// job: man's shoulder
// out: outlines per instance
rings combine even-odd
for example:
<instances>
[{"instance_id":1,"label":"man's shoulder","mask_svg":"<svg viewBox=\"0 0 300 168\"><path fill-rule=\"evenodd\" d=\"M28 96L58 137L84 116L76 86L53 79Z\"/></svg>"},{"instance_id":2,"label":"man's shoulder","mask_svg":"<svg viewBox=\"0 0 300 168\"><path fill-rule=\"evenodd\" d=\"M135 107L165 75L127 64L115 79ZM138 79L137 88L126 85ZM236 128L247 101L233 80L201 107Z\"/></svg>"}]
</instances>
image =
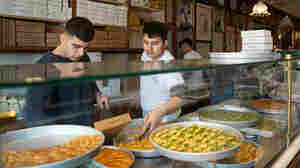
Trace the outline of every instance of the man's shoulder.
<instances>
[{"instance_id":1,"label":"man's shoulder","mask_svg":"<svg viewBox=\"0 0 300 168\"><path fill-rule=\"evenodd\" d=\"M60 57L56 55L52 52L48 52L48 53L42 56L36 63L43 64L51 63L62 62L66 62L66 60L62 57Z\"/></svg>"},{"instance_id":2,"label":"man's shoulder","mask_svg":"<svg viewBox=\"0 0 300 168\"><path fill-rule=\"evenodd\" d=\"M200 53L197 52L193 50L184 55L184 59L198 59L202 58L200 54Z\"/></svg>"},{"instance_id":3,"label":"man's shoulder","mask_svg":"<svg viewBox=\"0 0 300 168\"><path fill-rule=\"evenodd\" d=\"M54 62L55 62L55 56L52 52L48 52L48 53L42 56L36 63L43 64Z\"/></svg>"},{"instance_id":4,"label":"man's shoulder","mask_svg":"<svg viewBox=\"0 0 300 168\"><path fill-rule=\"evenodd\" d=\"M191 53L194 55L201 57L199 52L198 52L194 50L193 49Z\"/></svg>"}]
</instances>

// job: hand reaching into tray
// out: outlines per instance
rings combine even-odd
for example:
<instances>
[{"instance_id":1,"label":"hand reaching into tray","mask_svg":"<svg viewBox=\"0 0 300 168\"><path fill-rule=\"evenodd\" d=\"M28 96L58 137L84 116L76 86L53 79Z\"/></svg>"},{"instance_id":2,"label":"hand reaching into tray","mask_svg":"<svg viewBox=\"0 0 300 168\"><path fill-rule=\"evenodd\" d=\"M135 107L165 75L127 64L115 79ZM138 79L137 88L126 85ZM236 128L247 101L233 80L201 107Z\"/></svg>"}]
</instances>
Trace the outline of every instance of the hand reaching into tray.
<instances>
[{"instance_id":1,"label":"hand reaching into tray","mask_svg":"<svg viewBox=\"0 0 300 168\"><path fill-rule=\"evenodd\" d=\"M150 128L150 132L151 131L158 127L160 123L164 116L167 116L165 115L176 113L178 108L180 108L183 104L183 103L182 99L176 96L174 96L166 103L164 103L160 105L152 111L147 114L144 118L144 131L148 128Z\"/></svg>"}]
</instances>

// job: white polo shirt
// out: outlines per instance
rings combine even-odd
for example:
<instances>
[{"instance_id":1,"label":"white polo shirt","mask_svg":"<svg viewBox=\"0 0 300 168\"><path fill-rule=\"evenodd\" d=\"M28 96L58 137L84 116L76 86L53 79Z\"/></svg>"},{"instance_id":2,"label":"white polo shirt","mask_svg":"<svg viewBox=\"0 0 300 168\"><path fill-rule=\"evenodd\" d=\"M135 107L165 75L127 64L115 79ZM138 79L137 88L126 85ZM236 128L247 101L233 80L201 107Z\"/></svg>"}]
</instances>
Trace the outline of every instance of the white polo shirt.
<instances>
[{"instance_id":1,"label":"white polo shirt","mask_svg":"<svg viewBox=\"0 0 300 168\"><path fill-rule=\"evenodd\" d=\"M141 76L140 79L140 98L141 106L143 110L143 116L146 116L147 113L152 111L161 104L166 103L167 103L170 98L171 98L170 93L170 89L174 87L175 86L184 84L184 81L181 74L179 73L168 73L164 74L152 75ZM165 50L162 56L161 56L159 60L162 61L167 61L174 60L174 58L169 51ZM164 117L162 121L166 121L174 119L176 119L178 114L174 113L176 114L171 114ZM152 61L151 57L147 56L146 52L144 52L142 56L141 60L145 62L148 61Z\"/></svg>"},{"instance_id":2,"label":"white polo shirt","mask_svg":"<svg viewBox=\"0 0 300 168\"><path fill-rule=\"evenodd\" d=\"M201 71L195 71L191 72L187 72L184 74L188 76L188 78L185 77L184 79L186 83L186 87L190 90L199 89L197 88L202 87L203 81L203 72ZM185 54L184 57L185 60L197 59L201 59L202 57L199 53L193 50L191 50L191 51Z\"/></svg>"},{"instance_id":3,"label":"white polo shirt","mask_svg":"<svg viewBox=\"0 0 300 168\"><path fill-rule=\"evenodd\" d=\"M191 50L191 51L187 53L184 55L184 59L188 60L189 59L201 59L202 57L199 53L193 50Z\"/></svg>"}]
</instances>

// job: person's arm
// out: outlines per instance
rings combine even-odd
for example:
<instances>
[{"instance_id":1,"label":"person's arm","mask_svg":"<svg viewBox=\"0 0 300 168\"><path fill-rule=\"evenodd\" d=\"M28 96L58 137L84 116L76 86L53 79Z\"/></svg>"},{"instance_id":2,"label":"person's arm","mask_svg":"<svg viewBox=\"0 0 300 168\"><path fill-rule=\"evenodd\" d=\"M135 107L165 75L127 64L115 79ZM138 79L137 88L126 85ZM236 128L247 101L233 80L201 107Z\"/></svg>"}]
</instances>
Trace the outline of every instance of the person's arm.
<instances>
[{"instance_id":1,"label":"person's arm","mask_svg":"<svg viewBox=\"0 0 300 168\"><path fill-rule=\"evenodd\" d=\"M110 107L109 104L109 98L106 96L101 95L101 92L100 91L96 91L96 100L97 104L99 104L101 109L107 109L107 111Z\"/></svg>"},{"instance_id":2,"label":"person's arm","mask_svg":"<svg viewBox=\"0 0 300 168\"><path fill-rule=\"evenodd\" d=\"M183 96L185 88L184 83L183 76L179 73L171 73L173 74L168 74L165 79L165 83L167 87L169 93L170 99L165 103L161 104L152 111L147 114L144 119L144 123L145 123L144 129L149 128L152 130L156 128L159 124L163 117L169 114L171 114L176 113L177 109L182 106L182 102L183 102L180 96Z\"/></svg>"},{"instance_id":3,"label":"person's arm","mask_svg":"<svg viewBox=\"0 0 300 168\"><path fill-rule=\"evenodd\" d=\"M144 121L145 124L144 129L149 128L152 130L156 128L159 124L164 116L170 114L176 113L177 110L180 106L181 108L182 99L177 96L174 96L167 101L169 102L160 105L154 110L150 112L145 116Z\"/></svg>"},{"instance_id":4,"label":"person's arm","mask_svg":"<svg viewBox=\"0 0 300 168\"><path fill-rule=\"evenodd\" d=\"M95 93L95 103L97 103L100 107L102 109L107 109L111 108L109 106L109 98L106 96L102 95L102 94L99 87L101 87L101 86L96 80L93 84L93 86Z\"/></svg>"}]
</instances>

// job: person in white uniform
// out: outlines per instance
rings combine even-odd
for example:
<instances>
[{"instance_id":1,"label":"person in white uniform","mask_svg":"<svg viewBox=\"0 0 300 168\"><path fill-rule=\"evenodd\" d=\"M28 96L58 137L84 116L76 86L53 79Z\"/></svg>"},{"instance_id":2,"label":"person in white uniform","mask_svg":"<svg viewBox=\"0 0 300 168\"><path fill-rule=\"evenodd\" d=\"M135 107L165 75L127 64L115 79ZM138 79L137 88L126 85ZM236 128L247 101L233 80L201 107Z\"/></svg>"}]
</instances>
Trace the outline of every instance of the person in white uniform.
<instances>
[{"instance_id":1,"label":"person in white uniform","mask_svg":"<svg viewBox=\"0 0 300 168\"><path fill-rule=\"evenodd\" d=\"M185 60L192 59L200 59L203 57L200 54L192 49L192 40L190 38L186 38L184 39L179 43L181 48L182 48L184 54L184 58Z\"/></svg>"},{"instance_id":2,"label":"person in white uniform","mask_svg":"<svg viewBox=\"0 0 300 168\"><path fill-rule=\"evenodd\" d=\"M180 73L169 73L165 74L140 76L140 100L144 118L145 125L144 129L149 128L152 130L158 126L161 121L166 121L176 119L177 115L176 112L181 103L181 99L177 96L172 95L172 91L177 90L173 88L179 87L184 85L184 81ZM175 59L170 52L166 49L168 45L167 36L167 29L165 25L160 23L154 22L149 23L145 23L144 28L144 35L143 39L144 51L140 61L146 62L150 64L160 64L161 61L170 61Z\"/></svg>"},{"instance_id":3,"label":"person in white uniform","mask_svg":"<svg viewBox=\"0 0 300 168\"><path fill-rule=\"evenodd\" d=\"M183 73L183 74L187 89L191 91L192 90L196 90L200 88L208 88L207 83L203 78L203 71L193 71L191 72L187 72ZM192 60L201 59L202 57L200 54L192 49L193 44L191 39L190 38L186 38L179 42L179 45L182 50L183 50L184 56L184 60Z\"/></svg>"}]
</instances>

